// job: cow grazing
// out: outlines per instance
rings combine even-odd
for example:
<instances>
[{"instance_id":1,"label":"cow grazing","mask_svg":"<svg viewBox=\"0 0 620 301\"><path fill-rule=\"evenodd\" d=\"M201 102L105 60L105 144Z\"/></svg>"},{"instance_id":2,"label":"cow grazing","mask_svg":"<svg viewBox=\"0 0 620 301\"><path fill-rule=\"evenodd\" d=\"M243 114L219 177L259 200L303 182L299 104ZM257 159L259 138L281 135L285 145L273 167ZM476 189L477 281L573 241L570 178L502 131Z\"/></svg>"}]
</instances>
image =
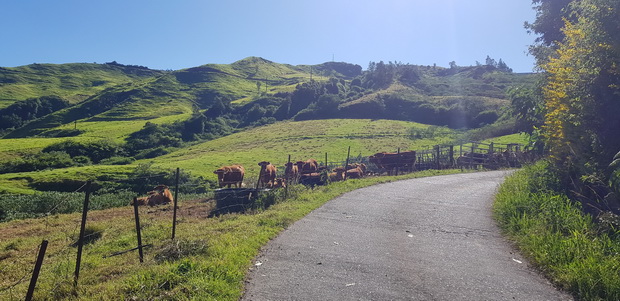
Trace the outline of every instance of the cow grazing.
<instances>
[{"instance_id":1,"label":"cow grazing","mask_svg":"<svg viewBox=\"0 0 620 301\"><path fill-rule=\"evenodd\" d=\"M147 197L141 197L136 199L138 205L145 205L154 206L163 204L167 204L173 201L173 197L167 185L157 185L153 190L149 192ZM134 205L133 199L130 204Z\"/></svg>"},{"instance_id":2,"label":"cow grazing","mask_svg":"<svg viewBox=\"0 0 620 301\"><path fill-rule=\"evenodd\" d=\"M257 164L261 166L260 175L260 181L264 188L265 187L271 188L273 186L276 176L277 170L275 166L269 162L265 161L263 161Z\"/></svg>"},{"instance_id":3,"label":"cow grazing","mask_svg":"<svg viewBox=\"0 0 620 301\"><path fill-rule=\"evenodd\" d=\"M295 183L298 181L299 175L299 169L297 165L291 162L289 162L285 164L285 179L290 183Z\"/></svg>"},{"instance_id":4,"label":"cow grazing","mask_svg":"<svg viewBox=\"0 0 620 301\"><path fill-rule=\"evenodd\" d=\"M233 165L231 166L224 166L214 171L214 174L217 174L218 178L218 183L220 188L227 186L229 189L233 184L238 188L242 187L242 184L245 173L244 167L240 165Z\"/></svg>"},{"instance_id":5,"label":"cow grazing","mask_svg":"<svg viewBox=\"0 0 620 301\"><path fill-rule=\"evenodd\" d=\"M341 167L339 167L332 170L334 171L328 174L328 175L330 182L334 182L343 181L345 178L344 174L345 174L346 169Z\"/></svg>"},{"instance_id":6,"label":"cow grazing","mask_svg":"<svg viewBox=\"0 0 620 301\"><path fill-rule=\"evenodd\" d=\"M274 182L273 186L274 190L276 188L285 188L286 186L286 179L282 178L276 178Z\"/></svg>"}]
</instances>

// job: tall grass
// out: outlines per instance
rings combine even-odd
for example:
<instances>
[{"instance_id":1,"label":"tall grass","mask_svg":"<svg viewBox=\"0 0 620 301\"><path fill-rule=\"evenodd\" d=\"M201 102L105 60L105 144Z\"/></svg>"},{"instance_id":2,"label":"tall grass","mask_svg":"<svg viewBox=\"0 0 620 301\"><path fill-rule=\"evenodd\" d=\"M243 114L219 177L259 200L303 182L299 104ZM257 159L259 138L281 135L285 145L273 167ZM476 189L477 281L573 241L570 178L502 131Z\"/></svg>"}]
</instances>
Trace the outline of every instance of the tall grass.
<instances>
[{"instance_id":1,"label":"tall grass","mask_svg":"<svg viewBox=\"0 0 620 301\"><path fill-rule=\"evenodd\" d=\"M525 168L508 178L499 190L494 207L494 212L498 222L524 253L535 264L556 284L584 300L620 300L620 242L616 231L603 230L593 220L591 216L583 214L579 205L573 202L565 195L558 192L560 183L550 170L550 165L545 162L540 162L535 165Z\"/></svg>"}]
</instances>

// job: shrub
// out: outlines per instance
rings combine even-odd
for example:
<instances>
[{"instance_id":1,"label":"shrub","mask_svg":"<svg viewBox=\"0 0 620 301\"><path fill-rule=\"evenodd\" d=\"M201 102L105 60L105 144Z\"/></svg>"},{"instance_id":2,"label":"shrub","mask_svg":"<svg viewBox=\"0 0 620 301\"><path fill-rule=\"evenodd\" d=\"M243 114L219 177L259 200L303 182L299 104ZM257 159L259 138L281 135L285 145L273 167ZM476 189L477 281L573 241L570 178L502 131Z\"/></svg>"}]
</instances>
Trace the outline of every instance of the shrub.
<instances>
[{"instance_id":1,"label":"shrub","mask_svg":"<svg viewBox=\"0 0 620 301\"><path fill-rule=\"evenodd\" d=\"M89 157L85 156L76 156L72 158L75 163L79 166L84 166L91 165L92 163L91 159Z\"/></svg>"},{"instance_id":2,"label":"shrub","mask_svg":"<svg viewBox=\"0 0 620 301\"><path fill-rule=\"evenodd\" d=\"M103 140L91 142L83 142L67 140L62 142L50 145L46 147L41 151L48 152L60 151L65 152L72 157L81 156L89 157L93 162L98 163L103 159L115 156L122 151L120 145L112 141L107 140Z\"/></svg>"},{"instance_id":3,"label":"shrub","mask_svg":"<svg viewBox=\"0 0 620 301\"><path fill-rule=\"evenodd\" d=\"M52 151L53 152L44 153L28 154L21 158L0 165L0 173L4 173L25 172L41 170L52 168L63 168L77 165L66 152Z\"/></svg>"},{"instance_id":4,"label":"shrub","mask_svg":"<svg viewBox=\"0 0 620 301\"><path fill-rule=\"evenodd\" d=\"M105 165L124 165L133 163L136 160L132 157L126 157L114 156L116 157L112 157L101 160L99 163Z\"/></svg>"}]
</instances>

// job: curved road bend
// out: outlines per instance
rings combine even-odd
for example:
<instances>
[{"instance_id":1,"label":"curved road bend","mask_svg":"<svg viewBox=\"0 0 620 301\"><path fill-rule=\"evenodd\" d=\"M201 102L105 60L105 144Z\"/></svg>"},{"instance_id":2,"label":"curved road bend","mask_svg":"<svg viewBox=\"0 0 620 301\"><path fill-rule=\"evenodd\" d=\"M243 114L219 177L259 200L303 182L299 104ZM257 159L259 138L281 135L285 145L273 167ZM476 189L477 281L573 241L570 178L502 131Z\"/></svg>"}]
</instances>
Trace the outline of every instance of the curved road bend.
<instances>
[{"instance_id":1,"label":"curved road bend","mask_svg":"<svg viewBox=\"0 0 620 301\"><path fill-rule=\"evenodd\" d=\"M509 171L493 171L414 179L372 186L347 193L327 203L290 227L264 247L249 275L243 300L525 300L573 300L570 296L558 291L547 281L535 272L501 235L491 215L492 200L497 188Z\"/></svg>"}]
</instances>

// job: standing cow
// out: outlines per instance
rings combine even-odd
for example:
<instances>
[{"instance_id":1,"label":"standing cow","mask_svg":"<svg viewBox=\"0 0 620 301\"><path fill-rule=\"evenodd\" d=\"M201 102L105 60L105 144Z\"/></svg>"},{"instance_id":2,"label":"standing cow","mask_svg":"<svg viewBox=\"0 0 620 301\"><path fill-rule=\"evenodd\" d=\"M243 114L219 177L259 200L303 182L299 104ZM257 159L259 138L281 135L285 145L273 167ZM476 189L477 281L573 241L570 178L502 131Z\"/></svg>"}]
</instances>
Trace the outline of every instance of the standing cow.
<instances>
[{"instance_id":1,"label":"standing cow","mask_svg":"<svg viewBox=\"0 0 620 301\"><path fill-rule=\"evenodd\" d=\"M242 187L242 184L245 173L244 167L240 165L233 165L231 166L224 166L214 171L214 174L217 174L218 178L218 183L220 188L227 186L229 189L233 184L238 188Z\"/></svg>"},{"instance_id":2,"label":"standing cow","mask_svg":"<svg viewBox=\"0 0 620 301\"><path fill-rule=\"evenodd\" d=\"M300 161L296 162L300 174L307 174L314 173L318 172L318 162L314 159L309 159L305 161Z\"/></svg>"},{"instance_id":3,"label":"standing cow","mask_svg":"<svg viewBox=\"0 0 620 301\"><path fill-rule=\"evenodd\" d=\"M285 164L285 178L288 183L297 183L299 178L299 169L297 165L291 162L289 162Z\"/></svg>"},{"instance_id":4,"label":"standing cow","mask_svg":"<svg viewBox=\"0 0 620 301\"><path fill-rule=\"evenodd\" d=\"M260 175L260 181L263 187L271 188L273 185L276 178L276 176L277 170L275 166L269 162L265 161L263 161L257 164L261 166Z\"/></svg>"}]
</instances>

